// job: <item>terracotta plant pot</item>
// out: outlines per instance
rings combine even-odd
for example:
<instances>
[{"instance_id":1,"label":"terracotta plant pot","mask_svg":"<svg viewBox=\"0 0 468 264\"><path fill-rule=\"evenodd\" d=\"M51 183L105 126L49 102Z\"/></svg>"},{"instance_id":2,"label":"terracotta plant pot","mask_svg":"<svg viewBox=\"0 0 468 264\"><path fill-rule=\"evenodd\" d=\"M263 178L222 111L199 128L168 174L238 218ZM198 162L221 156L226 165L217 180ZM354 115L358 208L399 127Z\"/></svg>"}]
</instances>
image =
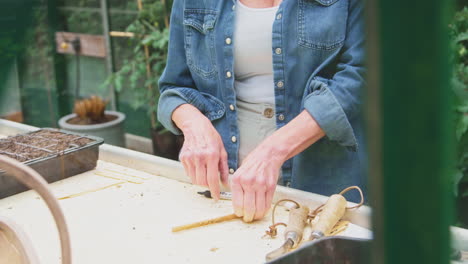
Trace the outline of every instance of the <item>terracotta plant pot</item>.
<instances>
[{"instance_id":1,"label":"terracotta plant pot","mask_svg":"<svg viewBox=\"0 0 468 264\"><path fill-rule=\"evenodd\" d=\"M152 128L151 132L153 147L153 151L154 155L174 160L178 160L179 153L184 141L183 136L177 136L168 131L161 132Z\"/></svg>"}]
</instances>

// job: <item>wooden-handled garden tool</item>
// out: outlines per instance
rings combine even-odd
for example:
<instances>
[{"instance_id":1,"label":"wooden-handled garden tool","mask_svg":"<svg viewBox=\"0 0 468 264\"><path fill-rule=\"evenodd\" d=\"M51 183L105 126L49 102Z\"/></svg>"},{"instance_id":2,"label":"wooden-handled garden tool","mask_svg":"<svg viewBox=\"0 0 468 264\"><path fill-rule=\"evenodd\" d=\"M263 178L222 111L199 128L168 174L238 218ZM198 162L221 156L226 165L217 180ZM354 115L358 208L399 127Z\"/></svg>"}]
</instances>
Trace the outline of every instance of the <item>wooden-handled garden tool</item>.
<instances>
[{"instance_id":1,"label":"wooden-handled garden tool","mask_svg":"<svg viewBox=\"0 0 468 264\"><path fill-rule=\"evenodd\" d=\"M309 208L305 206L300 206L297 208L292 208L289 213L289 218L284 235L285 242L281 247L273 251L266 255L266 260L268 261L276 258L288 252L292 249L296 248L300 243L302 239L304 229L306 225L309 212Z\"/></svg>"},{"instance_id":2,"label":"wooden-handled garden tool","mask_svg":"<svg viewBox=\"0 0 468 264\"><path fill-rule=\"evenodd\" d=\"M312 212L312 217L319 218L315 221L311 221L312 231L309 240L317 239L321 238L325 236L329 236L334 228L343 217L347 209L351 209L360 207L364 202L362 192L358 186L352 186L347 188L338 194L331 195L326 203L320 206ZM343 195L345 193L353 189L355 189L359 191L361 195L361 201L357 206L346 208L347 202Z\"/></svg>"},{"instance_id":3,"label":"wooden-handled garden tool","mask_svg":"<svg viewBox=\"0 0 468 264\"><path fill-rule=\"evenodd\" d=\"M333 228L340 220L344 215L346 211L346 207L347 201L342 195L336 194L331 196L330 196L329 200L325 203L320 213L317 217L317 220L313 225L311 220L312 230L309 240L321 238L330 234Z\"/></svg>"},{"instance_id":4,"label":"wooden-handled garden tool","mask_svg":"<svg viewBox=\"0 0 468 264\"><path fill-rule=\"evenodd\" d=\"M334 235L342 231L347 225L346 221L340 221L347 209L350 209L359 207L364 203L362 192L358 186L352 186L335 195L330 196L326 203L318 207L309 216L309 209L292 200L286 199L278 201L273 208L272 217L273 224L266 233L272 237L276 236L277 232L276 226L281 225L287 225L283 223L275 223L274 218L276 208L278 204L284 201L294 202L298 208L291 209L289 218L289 222L285 231L285 243L278 249L266 255L266 261L271 261L281 256L298 247L302 239L302 235L308 219L312 219L316 221L311 221L312 232L308 240L319 239L326 236ZM362 197L361 202L357 206L346 208L347 202L342 195L351 189L355 189L359 191Z\"/></svg>"}]
</instances>

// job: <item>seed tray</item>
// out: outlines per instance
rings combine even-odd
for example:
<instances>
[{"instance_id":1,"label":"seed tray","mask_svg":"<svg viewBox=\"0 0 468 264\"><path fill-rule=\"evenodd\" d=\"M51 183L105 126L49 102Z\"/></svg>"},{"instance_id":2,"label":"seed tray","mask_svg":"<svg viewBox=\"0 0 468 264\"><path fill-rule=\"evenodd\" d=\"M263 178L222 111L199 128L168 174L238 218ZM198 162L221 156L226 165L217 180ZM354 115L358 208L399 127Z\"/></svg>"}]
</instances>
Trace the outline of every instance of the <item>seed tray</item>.
<instances>
[{"instance_id":1,"label":"seed tray","mask_svg":"<svg viewBox=\"0 0 468 264\"><path fill-rule=\"evenodd\" d=\"M96 167L99 153L99 145L103 143L103 139L97 137L80 134L63 130L59 130L50 128L44 128L36 131L0 139L0 155L4 155L15 159L31 167L44 177L44 179L50 183L67 178L71 176L85 172ZM0 170L0 199L6 197L25 191L28 188L21 184L15 179L6 175L5 171Z\"/></svg>"}]
</instances>

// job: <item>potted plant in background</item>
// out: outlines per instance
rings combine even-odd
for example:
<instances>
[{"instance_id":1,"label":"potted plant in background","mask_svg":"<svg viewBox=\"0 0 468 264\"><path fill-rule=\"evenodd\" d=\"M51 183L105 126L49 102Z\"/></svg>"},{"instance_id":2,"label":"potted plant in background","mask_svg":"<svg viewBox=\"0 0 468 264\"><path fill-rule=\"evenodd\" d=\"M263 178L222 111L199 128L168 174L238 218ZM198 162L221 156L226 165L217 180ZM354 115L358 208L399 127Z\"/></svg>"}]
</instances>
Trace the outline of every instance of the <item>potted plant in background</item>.
<instances>
[{"instance_id":1,"label":"potted plant in background","mask_svg":"<svg viewBox=\"0 0 468 264\"><path fill-rule=\"evenodd\" d=\"M105 143L122 147L126 147L124 123L126 117L123 113L115 111L105 111L108 102L97 96L93 95L87 98L82 98L81 83L81 63L80 57L87 55L83 53L81 39L76 35L73 37L65 37L63 32L59 34L63 39L59 46L62 51L67 50L73 51L75 66L75 70L74 109L74 113L64 116L60 118L58 124L60 128L80 133L96 136L103 138ZM82 18L84 13L78 13L77 17ZM86 25L87 29L89 31L89 25ZM91 26L91 31L95 30Z\"/></svg>"},{"instance_id":2,"label":"potted plant in background","mask_svg":"<svg viewBox=\"0 0 468 264\"><path fill-rule=\"evenodd\" d=\"M105 143L125 147L124 126L125 115L123 113L114 111L107 111L105 110L107 102L97 96L92 96L85 99L75 101L74 109L74 113L63 117L59 121L60 128L71 131L96 136L103 138Z\"/></svg>"},{"instance_id":3,"label":"potted plant in background","mask_svg":"<svg viewBox=\"0 0 468 264\"><path fill-rule=\"evenodd\" d=\"M132 107L136 109L143 107L147 108L147 111L151 121L151 131L154 155L177 160L179 152L184 139L180 136L176 136L164 128L157 120L157 105L160 94L158 83L160 77L165 67L167 58L169 35L169 22L170 6L172 6L172 1L158 0L147 0L145 1L138 1L138 6L140 10L138 17L127 28L125 33L136 43L132 55L129 59L125 60L122 67L108 78L104 84L106 86L113 85L118 93L125 89L130 90L133 96Z\"/></svg>"}]
</instances>

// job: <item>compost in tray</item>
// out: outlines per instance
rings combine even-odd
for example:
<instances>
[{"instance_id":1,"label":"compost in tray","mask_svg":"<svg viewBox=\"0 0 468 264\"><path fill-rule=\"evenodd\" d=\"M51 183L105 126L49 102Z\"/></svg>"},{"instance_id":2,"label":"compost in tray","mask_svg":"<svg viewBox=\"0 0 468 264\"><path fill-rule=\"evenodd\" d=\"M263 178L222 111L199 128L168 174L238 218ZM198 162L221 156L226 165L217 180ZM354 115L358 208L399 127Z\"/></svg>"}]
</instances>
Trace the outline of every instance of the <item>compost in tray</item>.
<instances>
[{"instance_id":1,"label":"compost in tray","mask_svg":"<svg viewBox=\"0 0 468 264\"><path fill-rule=\"evenodd\" d=\"M0 139L0 155L5 155L22 162L38 172L49 183L64 179L90 170L96 167L99 154L99 145L103 143L103 139L96 137L69 132L64 130L48 129L41 129L41 130L9 137L4 139ZM27 190L27 188L18 182L7 173L0 169L0 199Z\"/></svg>"},{"instance_id":2,"label":"compost in tray","mask_svg":"<svg viewBox=\"0 0 468 264\"><path fill-rule=\"evenodd\" d=\"M59 131L47 130L40 130L40 131L9 137L5 139L0 139L0 154L8 156L22 162L24 162L40 158L44 158L52 156L57 156L61 154L66 150L70 150L82 147L93 141L92 139L77 135L64 133Z\"/></svg>"}]
</instances>

